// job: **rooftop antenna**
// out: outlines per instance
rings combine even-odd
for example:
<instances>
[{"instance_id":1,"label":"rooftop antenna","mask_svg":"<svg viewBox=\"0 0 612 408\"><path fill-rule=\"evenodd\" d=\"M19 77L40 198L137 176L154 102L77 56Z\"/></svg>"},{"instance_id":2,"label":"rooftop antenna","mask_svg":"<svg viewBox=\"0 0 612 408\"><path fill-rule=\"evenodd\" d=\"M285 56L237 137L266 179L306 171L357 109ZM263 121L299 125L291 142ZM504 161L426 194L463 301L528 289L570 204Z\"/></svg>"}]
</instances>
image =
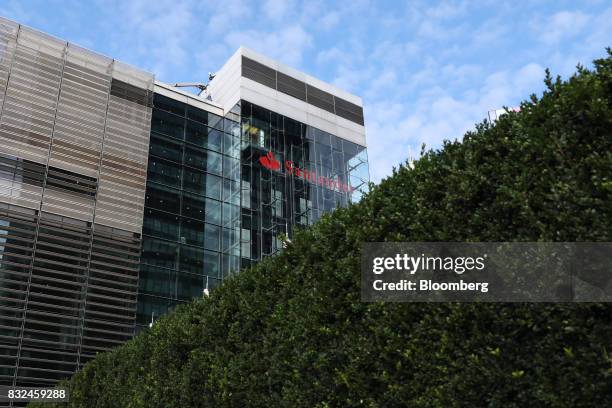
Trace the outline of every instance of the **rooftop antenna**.
<instances>
[{"instance_id":1,"label":"rooftop antenna","mask_svg":"<svg viewBox=\"0 0 612 408\"><path fill-rule=\"evenodd\" d=\"M194 87L199 89L199 91L197 95L200 96L206 91L210 82L216 75L215 73L209 72L208 75L208 81L207 83L195 82L182 82L176 83L172 86L179 88L184 87Z\"/></svg>"}]
</instances>

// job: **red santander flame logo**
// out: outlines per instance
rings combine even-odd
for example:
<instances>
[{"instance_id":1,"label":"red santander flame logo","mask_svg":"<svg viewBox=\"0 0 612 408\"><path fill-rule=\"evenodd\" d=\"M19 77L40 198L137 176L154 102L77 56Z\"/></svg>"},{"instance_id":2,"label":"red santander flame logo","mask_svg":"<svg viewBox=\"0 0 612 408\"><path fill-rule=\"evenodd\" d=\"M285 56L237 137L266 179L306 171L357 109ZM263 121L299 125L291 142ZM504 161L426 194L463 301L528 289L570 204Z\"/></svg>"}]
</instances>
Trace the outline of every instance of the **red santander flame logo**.
<instances>
[{"instance_id":1,"label":"red santander flame logo","mask_svg":"<svg viewBox=\"0 0 612 408\"><path fill-rule=\"evenodd\" d=\"M271 151L269 151L266 156L261 156L259 159L260 164L267 169L276 171L280 170L281 165L279 161L276 159Z\"/></svg>"}]
</instances>

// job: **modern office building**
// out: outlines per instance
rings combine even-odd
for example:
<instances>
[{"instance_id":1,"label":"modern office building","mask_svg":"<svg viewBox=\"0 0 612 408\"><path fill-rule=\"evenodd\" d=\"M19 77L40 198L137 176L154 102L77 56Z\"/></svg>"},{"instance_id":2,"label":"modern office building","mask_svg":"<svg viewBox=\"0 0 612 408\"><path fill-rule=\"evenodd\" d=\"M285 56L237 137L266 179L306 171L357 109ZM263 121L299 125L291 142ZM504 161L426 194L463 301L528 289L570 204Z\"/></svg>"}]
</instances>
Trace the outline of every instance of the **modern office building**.
<instances>
[{"instance_id":1,"label":"modern office building","mask_svg":"<svg viewBox=\"0 0 612 408\"><path fill-rule=\"evenodd\" d=\"M358 200L369 182L362 103L358 97L241 47L211 80L206 92L200 97L155 80L155 76L0 17L0 385L46 385L70 375L98 353L123 343L176 305L204 295L234 272L282 249L283 236L291 237L296 228L309 226L324 213Z\"/></svg>"}]
</instances>

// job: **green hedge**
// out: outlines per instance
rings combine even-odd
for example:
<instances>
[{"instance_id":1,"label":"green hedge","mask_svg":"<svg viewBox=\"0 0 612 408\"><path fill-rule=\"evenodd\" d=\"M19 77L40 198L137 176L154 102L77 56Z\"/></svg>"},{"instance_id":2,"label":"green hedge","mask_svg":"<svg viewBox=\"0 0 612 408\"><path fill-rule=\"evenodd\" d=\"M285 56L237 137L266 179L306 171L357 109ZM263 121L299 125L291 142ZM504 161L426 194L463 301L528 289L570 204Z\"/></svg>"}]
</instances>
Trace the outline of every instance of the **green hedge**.
<instances>
[{"instance_id":1,"label":"green hedge","mask_svg":"<svg viewBox=\"0 0 612 408\"><path fill-rule=\"evenodd\" d=\"M357 204L337 211L295 236L288 250L226 281L207 298L190 303L157 321L153 328L111 352L100 355L69 381L73 407L456 407L475 406L504 407L548 406L553 407L612 406L612 306L604 304L369 304L360 302L359 246L366 241L612 241L612 52L596 62L592 71L581 68L567 82L547 76L545 93L522 103L520 112L509 113L494 124L483 122L461 142L446 142L441 150L425 152L413 169L401 167Z\"/></svg>"}]
</instances>

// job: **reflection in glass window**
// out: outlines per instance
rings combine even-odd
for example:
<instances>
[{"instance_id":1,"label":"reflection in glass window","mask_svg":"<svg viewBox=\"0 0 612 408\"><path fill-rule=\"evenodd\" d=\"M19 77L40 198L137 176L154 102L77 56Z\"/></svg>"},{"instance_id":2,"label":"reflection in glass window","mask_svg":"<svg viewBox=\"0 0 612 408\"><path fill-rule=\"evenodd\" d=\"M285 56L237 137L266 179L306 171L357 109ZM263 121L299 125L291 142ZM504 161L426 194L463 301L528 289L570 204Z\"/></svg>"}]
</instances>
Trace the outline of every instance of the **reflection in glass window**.
<instances>
[{"instance_id":1,"label":"reflection in glass window","mask_svg":"<svg viewBox=\"0 0 612 408\"><path fill-rule=\"evenodd\" d=\"M169 160L176 162L180 162L182 158L182 147L181 143L165 137L156 134L152 134L150 141L150 154Z\"/></svg>"},{"instance_id":2,"label":"reflection in glass window","mask_svg":"<svg viewBox=\"0 0 612 408\"><path fill-rule=\"evenodd\" d=\"M153 320L157 319L160 316L169 312L175 304L175 303L167 298L161 298L139 293L139 298L137 314L137 322L144 325L148 324Z\"/></svg>"},{"instance_id":3,"label":"reflection in glass window","mask_svg":"<svg viewBox=\"0 0 612 408\"><path fill-rule=\"evenodd\" d=\"M185 104L178 101L159 94L154 94L154 108L170 112L183 117L185 116Z\"/></svg>"},{"instance_id":4,"label":"reflection in glass window","mask_svg":"<svg viewBox=\"0 0 612 408\"><path fill-rule=\"evenodd\" d=\"M204 221L211 223L218 225L221 223L221 202L207 198L206 200Z\"/></svg>"},{"instance_id":5,"label":"reflection in glass window","mask_svg":"<svg viewBox=\"0 0 612 408\"><path fill-rule=\"evenodd\" d=\"M205 232L204 247L210 250L219 251L220 245L220 227L215 225L209 224L205 224Z\"/></svg>"},{"instance_id":6,"label":"reflection in glass window","mask_svg":"<svg viewBox=\"0 0 612 408\"><path fill-rule=\"evenodd\" d=\"M201 246L204 244L204 223L196 220L184 218L181 223L180 243L199 246Z\"/></svg>"},{"instance_id":7,"label":"reflection in glass window","mask_svg":"<svg viewBox=\"0 0 612 408\"><path fill-rule=\"evenodd\" d=\"M172 188L167 187L150 183L146 191L146 195L145 206L178 214L180 209L180 198L179 191Z\"/></svg>"},{"instance_id":8,"label":"reflection in glass window","mask_svg":"<svg viewBox=\"0 0 612 408\"><path fill-rule=\"evenodd\" d=\"M188 246L182 245L180 252L180 265L179 270L184 273L203 274L204 268L204 260L205 252L209 252L203 249L195 247Z\"/></svg>"},{"instance_id":9,"label":"reflection in glass window","mask_svg":"<svg viewBox=\"0 0 612 408\"><path fill-rule=\"evenodd\" d=\"M185 167L184 172L184 182L183 186L184 190L202 195L219 200L221 197L221 187L222 179L217 176L193 169Z\"/></svg>"},{"instance_id":10,"label":"reflection in glass window","mask_svg":"<svg viewBox=\"0 0 612 408\"><path fill-rule=\"evenodd\" d=\"M172 270L161 268L149 265L142 265L139 276L139 292L143 294L148 294L157 296L174 297L175 293L175 277L174 279L175 272Z\"/></svg>"},{"instance_id":11,"label":"reflection in glass window","mask_svg":"<svg viewBox=\"0 0 612 408\"><path fill-rule=\"evenodd\" d=\"M223 136L220 131L192 121L187 121L186 137L186 141L194 144L200 147L220 152L221 150Z\"/></svg>"},{"instance_id":12,"label":"reflection in glass window","mask_svg":"<svg viewBox=\"0 0 612 408\"><path fill-rule=\"evenodd\" d=\"M142 249L141 262L144 264L157 266L167 268L175 268L177 259L178 247L176 243L161 240L148 237L144 237L142 244Z\"/></svg>"},{"instance_id":13,"label":"reflection in glass window","mask_svg":"<svg viewBox=\"0 0 612 408\"><path fill-rule=\"evenodd\" d=\"M184 193L182 203L182 215L187 217L194 218L200 220L204 220L205 208L205 198L202 196Z\"/></svg>"},{"instance_id":14,"label":"reflection in glass window","mask_svg":"<svg viewBox=\"0 0 612 408\"><path fill-rule=\"evenodd\" d=\"M184 119L177 116L176 115L159 110L153 110L153 113L151 125L151 131L156 132L182 140L184 136Z\"/></svg>"},{"instance_id":15,"label":"reflection in glass window","mask_svg":"<svg viewBox=\"0 0 612 408\"><path fill-rule=\"evenodd\" d=\"M143 234L170 240L178 241L178 234L179 230L178 226L179 222L179 217L175 215L170 214L156 210L146 208L143 226Z\"/></svg>"},{"instance_id":16,"label":"reflection in glass window","mask_svg":"<svg viewBox=\"0 0 612 408\"><path fill-rule=\"evenodd\" d=\"M181 181L181 168L174 163L153 157L149 158L148 171L148 181L152 181L158 183L174 187L180 187Z\"/></svg>"},{"instance_id":17,"label":"reflection in glass window","mask_svg":"<svg viewBox=\"0 0 612 408\"><path fill-rule=\"evenodd\" d=\"M215 278L219 277L220 265L219 253L204 250L203 256L204 255L203 259L204 263L204 275L211 277L215 277ZM210 281L209 284L210 286Z\"/></svg>"},{"instance_id":18,"label":"reflection in glass window","mask_svg":"<svg viewBox=\"0 0 612 408\"><path fill-rule=\"evenodd\" d=\"M201 297L203 292L203 279L202 275L198 275L185 273L177 273L177 298L181 300L189 300L195 298Z\"/></svg>"}]
</instances>

